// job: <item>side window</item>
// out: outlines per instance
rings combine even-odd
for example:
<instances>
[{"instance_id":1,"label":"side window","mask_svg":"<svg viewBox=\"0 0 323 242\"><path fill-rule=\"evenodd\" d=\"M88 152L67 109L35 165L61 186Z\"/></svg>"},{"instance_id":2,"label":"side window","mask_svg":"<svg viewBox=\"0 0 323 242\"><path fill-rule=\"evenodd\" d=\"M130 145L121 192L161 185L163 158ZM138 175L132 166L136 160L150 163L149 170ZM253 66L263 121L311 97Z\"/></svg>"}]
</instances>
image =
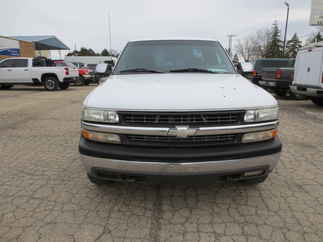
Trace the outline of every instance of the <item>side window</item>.
<instances>
[{"instance_id":1,"label":"side window","mask_svg":"<svg viewBox=\"0 0 323 242\"><path fill-rule=\"evenodd\" d=\"M14 60L13 59L9 59L7 60L6 60L1 63L0 64L0 68L12 68L14 65Z\"/></svg>"},{"instance_id":2,"label":"side window","mask_svg":"<svg viewBox=\"0 0 323 242\"><path fill-rule=\"evenodd\" d=\"M7 60L6 60L1 63L0 64L0 68L21 68L28 67L28 60L26 59L9 59Z\"/></svg>"},{"instance_id":3,"label":"side window","mask_svg":"<svg viewBox=\"0 0 323 242\"><path fill-rule=\"evenodd\" d=\"M19 68L28 67L28 60L26 59L13 59L13 68Z\"/></svg>"}]
</instances>

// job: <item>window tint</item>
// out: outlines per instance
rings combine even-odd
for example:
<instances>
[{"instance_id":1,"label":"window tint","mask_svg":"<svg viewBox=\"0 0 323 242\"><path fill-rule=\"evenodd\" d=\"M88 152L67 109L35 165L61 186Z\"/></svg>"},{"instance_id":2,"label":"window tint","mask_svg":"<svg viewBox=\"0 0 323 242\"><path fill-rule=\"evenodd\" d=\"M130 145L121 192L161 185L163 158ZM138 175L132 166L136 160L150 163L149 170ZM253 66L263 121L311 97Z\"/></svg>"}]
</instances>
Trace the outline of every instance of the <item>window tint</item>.
<instances>
[{"instance_id":1,"label":"window tint","mask_svg":"<svg viewBox=\"0 0 323 242\"><path fill-rule=\"evenodd\" d=\"M28 60L26 59L14 59L13 67L16 68L14 67L19 68L28 67Z\"/></svg>"},{"instance_id":2,"label":"window tint","mask_svg":"<svg viewBox=\"0 0 323 242\"><path fill-rule=\"evenodd\" d=\"M10 59L3 61L0 65L0 67L5 68L12 68L27 67L28 65L28 60L26 59Z\"/></svg>"},{"instance_id":3,"label":"window tint","mask_svg":"<svg viewBox=\"0 0 323 242\"><path fill-rule=\"evenodd\" d=\"M236 73L231 63L218 42L212 41L206 41L174 40L166 41L145 41L133 42L128 45L120 58L114 74L119 74L126 70L137 69L148 69L160 72L169 72L173 70L190 68L203 69L217 73Z\"/></svg>"},{"instance_id":4,"label":"window tint","mask_svg":"<svg viewBox=\"0 0 323 242\"><path fill-rule=\"evenodd\" d=\"M13 65L13 60L9 60L11 59L7 60L6 60L1 63L0 62L0 67L4 67L2 68L8 67L12 67Z\"/></svg>"},{"instance_id":5,"label":"window tint","mask_svg":"<svg viewBox=\"0 0 323 242\"><path fill-rule=\"evenodd\" d=\"M6 60L1 63L0 62L0 67L5 68L19 68L28 67L28 60L26 59L10 59Z\"/></svg>"}]
</instances>

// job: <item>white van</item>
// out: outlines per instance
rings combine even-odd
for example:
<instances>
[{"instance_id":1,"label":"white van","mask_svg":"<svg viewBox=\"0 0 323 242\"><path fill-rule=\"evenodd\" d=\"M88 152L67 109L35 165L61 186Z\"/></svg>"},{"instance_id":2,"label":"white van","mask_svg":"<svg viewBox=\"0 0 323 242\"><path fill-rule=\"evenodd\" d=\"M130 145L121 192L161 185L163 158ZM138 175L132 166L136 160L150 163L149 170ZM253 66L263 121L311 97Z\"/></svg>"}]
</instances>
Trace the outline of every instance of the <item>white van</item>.
<instances>
[{"instance_id":1,"label":"white van","mask_svg":"<svg viewBox=\"0 0 323 242\"><path fill-rule=\"evenodd\" d=\"M291 87L291 89L294 93L302 95L310 98L316 105L323 106L323 42L320 42L307 47L306 47L299 51L296 58L294 78L293 84Z\"/></svg>"}]
</instances>

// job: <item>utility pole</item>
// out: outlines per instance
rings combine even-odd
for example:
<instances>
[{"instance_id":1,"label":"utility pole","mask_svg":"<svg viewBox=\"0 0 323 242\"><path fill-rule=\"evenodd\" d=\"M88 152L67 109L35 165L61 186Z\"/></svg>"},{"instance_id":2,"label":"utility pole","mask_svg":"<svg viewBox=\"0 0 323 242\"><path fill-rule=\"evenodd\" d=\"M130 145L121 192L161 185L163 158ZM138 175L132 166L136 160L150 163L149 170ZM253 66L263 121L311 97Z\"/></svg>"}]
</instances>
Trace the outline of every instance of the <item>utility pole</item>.
<instances>
[{"instance_id":1,"label":"utility pole","mask_svg":"<svg viewBox=\"0 0 323 242\"><path fill-rule=\"evenodd\" d=\"M287 15L285 29L284 40L283 53L283 57L285 54L286 44L287 34L288 26L289 18L290 4L288 2L284 2L285 6L286 4L287 10Z\"/></svg>"},{"instance_id":2,"label":"utility pole","mask_svg":"<svg viewBox=\"0 0 323 242\"><path fill-rule=\"evenodd\" d=\"M112 43L111 30L111 15L109 11L108 14L108 33L109 37L107 38L109 39L108 43L109 41L108 46L108 50L111 55L110 51L111 52L112 45L111 41Z\"/></svg>"},{"instance_id":3,"label":"utility pole","mask_svg":"<svg viewBox=\"0 0 323 242\"><path fill-rule=\"evenodd\" d=\"M233 37L236 37L236 35L230 34L229 36L228 34L229 42L228 49L228 53L231 59L232 57L232 43Z\"/></svg>"}]
</instances>

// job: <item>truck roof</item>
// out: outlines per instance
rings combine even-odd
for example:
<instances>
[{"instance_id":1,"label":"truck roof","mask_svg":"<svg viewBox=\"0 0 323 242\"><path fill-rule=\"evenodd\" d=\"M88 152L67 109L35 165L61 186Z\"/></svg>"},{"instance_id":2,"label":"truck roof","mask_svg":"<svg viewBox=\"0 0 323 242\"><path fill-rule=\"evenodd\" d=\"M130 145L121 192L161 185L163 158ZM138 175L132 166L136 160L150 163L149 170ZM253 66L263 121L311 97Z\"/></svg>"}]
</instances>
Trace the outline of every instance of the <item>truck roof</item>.
<instances>
[{"instance_id":1,"label":"truck roof","mask_svg":"<svg viewBox=\"0 0 323 242\"><path fill-rule=\"evenodd\" d=\"M170 38L160 38L152 39L154 38L141 39L137 39L131 40L128 42L132 42L149 41L161 41L174 40L191 41L208 41L219 42L218 40L210 39L196 38L180 37L172 37Z\"/></svg>"}]
</instances>

